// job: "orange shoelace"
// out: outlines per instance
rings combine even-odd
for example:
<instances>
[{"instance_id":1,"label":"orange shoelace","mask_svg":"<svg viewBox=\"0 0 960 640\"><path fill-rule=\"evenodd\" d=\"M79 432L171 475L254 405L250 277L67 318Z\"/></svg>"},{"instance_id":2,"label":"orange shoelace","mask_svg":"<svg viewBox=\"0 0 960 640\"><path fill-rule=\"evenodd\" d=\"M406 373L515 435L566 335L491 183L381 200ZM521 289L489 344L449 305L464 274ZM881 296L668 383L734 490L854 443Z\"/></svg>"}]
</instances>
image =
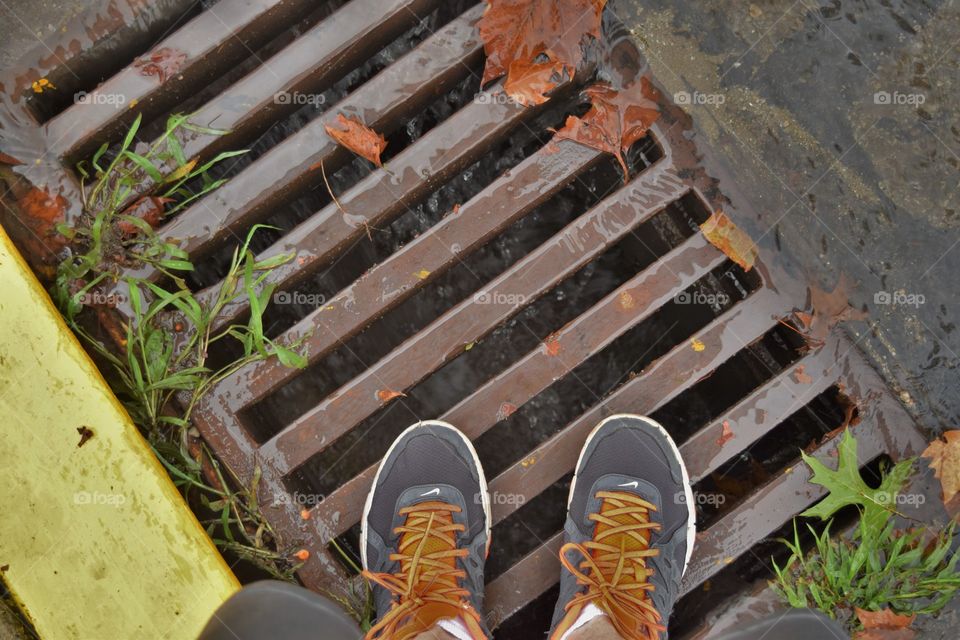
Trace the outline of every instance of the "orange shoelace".
<instances>
[{"instance_id":1,"label":"orange shoelace","mask_svg":"<svg viewBox=\"0 0 960 640\"><path fill-rule=\"evenodd\" d=\"M465 571L457 568L457 560L468 556L468 549L457 548L457 534L464 531L464 525L455 523L452 516L461 511L460 507L438 501L430 501L403 508L399 513L406 518L404 524L393 531L400 536L397 552L390 555L390 559L401 563L397 573L375 573L364 570L363 575L391 592L395 597L391 610L365 635L368 640L379 638L398 640L414 637L430 628L440 619L459 617L476 640L487 640L479 624L480 614L468 603L469 591L460 586L460 580L466 577Z\"/></svg>"},{"instance_id":2,"label":"orange shoelace","mask_svg":"<svg viewBox=\"0 0 960 640\"><path fill-rule=\"evenodd\" d=\"M654 505L633 494L616 491L600 491L595 496L602 501L600 512L589 515L589 519L595 523L593 539L582 544L568 543L561 548L560 559L565 568L575 576L578 583L587 587L586 591L574 597L566 606L567 614L553 637L559 637L574 623L586 605L592 603L607 615L617 632L626 640L657 640L666 627L660 623L662 617L650 600L649 594L655 587L648 581L654 570L646 567L647 558L658 555L659 550L649 548L651 532L660 530L661 524L650 522L650 513L657 510ZM576 566L567 557L572 550L578 552L584 559Z\"/></svg>"}]
</instances>

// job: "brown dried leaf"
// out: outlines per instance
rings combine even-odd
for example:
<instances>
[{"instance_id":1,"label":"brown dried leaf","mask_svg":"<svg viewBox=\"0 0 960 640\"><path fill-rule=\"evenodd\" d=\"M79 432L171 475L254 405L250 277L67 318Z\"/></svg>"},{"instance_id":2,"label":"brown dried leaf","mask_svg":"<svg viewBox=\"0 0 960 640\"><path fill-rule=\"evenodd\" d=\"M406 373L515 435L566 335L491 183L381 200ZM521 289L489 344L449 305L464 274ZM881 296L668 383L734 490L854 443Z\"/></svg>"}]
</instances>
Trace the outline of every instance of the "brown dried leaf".
<instances>
[{"instance_id":1,"label":"brown dried leaf","mask_svg":"<svg viewBox=\"0 0 960 640\"><path fill-rule=\"evenodd\" d=\"M164 47L151 52L135 61L133 65L144 76L156 76L161 84L169 78L177 74L180 70L187 58L187 53L168 47Z\"/></svg>"},{"instance_id":2,"label":"brown dried leaf","mask_svg":"<svg viewBox=\"0 0 960 640\"><path fill-rule=\"evenodd\" d=\"M336 127L330 124L325 124L326 133L341 145L378 166L382 166L380 155L387 145L386 139L380 134L371 129L355 118L348 118L341 114L337 114Z\"/></svg>"},{"instance_id":3,"label":"brown dried leaf","mask_svg":"<svg viewBox=\"0 0 960 640\"><path fill-rule=\"evenodd\" d=\"M915 614L910 616L897 614L887 608L880 611L868 611L855 607L856 614L864 628L854 636L854 640L910 640L914 637L915 633L909 626L915 618Z\"/></svg>"},{"instance_id":4,"label":"brown dried leaf","mask_svg":"<svg viewBox=\"0 0 960 640\"><path fill-rule=\"evenodd\" d=\"M942 499L945 505L951 501L960 491L960 430L950 430L943 433L943 440L937 439L930 443L921 456L930 460L929 467L934 470L936 478L940 480L942 488Z\"/></svg>"},{"instance_id":5,"label":"brown dried leaf","mask_svg":"<svg viewBox=\"0 0 960 640\"><path fill-rule=\"evenodd\" d=\"M757 248L750 237L740 229L721 211L716 211L700 226L701 230L708 241L720 250L747 272L752 268L757 257Z\"/></svg>"},{"instance_id":6,"label":"brown dried leaf","mask_svg":"<svg viewBox=\"0 0 960 640\"><path fill-rule=\"evenodd\" d=\"M839 322L863 319L867 314L849 305L849 297L850 283L845 274L841 274L832 292L827 292L815 286L810 286L811 314L794 312L794 317L802 327L807 346L816 347L821 346L830 332Z\"/></svg>"},{"instance_id":7,"label":"brown dried leaf","mask_svg":"<svg viewBox=\"0 0 960 640\"><path fill-rule=\"evenodd\" d=\"M22 221L33 233L41 244L43 249L54 252L66 245L67 239L56 231L57 225L65 221L66 212L68 205L67 200L58 193L51 193L47 187L39 187L31 186L24 194L17 199L17 203L24 215Z\"/></svg>"},{"instance_id":8,"label":"brown dried leaf","mask_svg":"<svg viewBox=\"0 0 960 640\"><path fill-rule=\"evenodd\" d=\"M722 424L721 435L716 441L717 445L722 447L723 445L734 437L734 434L730 425L729 421L725 420Z\"/></svg>"},{"instance_id":9,"label":"brown dried leaf","mask_svg":"<svg viewBox=\"0 0 960 640\"><path fill-rule=\"evenodd\" d=\"M395 398L400 397L404 397L407 395L405 393L393 390L386 389L384 390L380 390L377 392L377 396L380 401L385 403Z\"/></svg>"},{"instance_id":10,"label":"brown dried leaf","mask_svg":"<svg viewBox=\"0 0 960 640\"><path fill-rule=\"evenodd\" d=\"M568 116L564 127L556 132L556 138L571 140L602 152L610 153L616 157L623 170L625 183L630 174L623 154L633 144L642 138L659 115L655 99L655 90L647 78L643 77L640 82L618 91L605 82L596 84L583 91L593 106L583 117Z\"/></svg>"},{"instance_id":11,"label":"brown dried leaf","mask_svg":"<svg viewBox=\"0 0 960 640\"><path fill-rule=\"evenodd\" d=\"M601 13L607 0L555 0L548 2L540 0L487 0L487 7L478 25L481 39L487 56L482 81L483 85L507 73L512 74L511 64L516 61L532 64L542 55L560 64L571 77L583 59L583 42L586 36L600 39Z\"/></svg>"},{"instance_id":12,"label":"brown dried leaf","mask_svg":"<svg viewBox=\"0 0 960 640\"><path fill-rule=\"evenodd\" d=\"M542 104L548 100L546 94L557 86L561 80L564 72L564 64L555 61L537 62L530 62L523 60L515 60L510 64L509 71L503 90L514 100L526 106L533 106Z\"/></svg>"}]
</instances>

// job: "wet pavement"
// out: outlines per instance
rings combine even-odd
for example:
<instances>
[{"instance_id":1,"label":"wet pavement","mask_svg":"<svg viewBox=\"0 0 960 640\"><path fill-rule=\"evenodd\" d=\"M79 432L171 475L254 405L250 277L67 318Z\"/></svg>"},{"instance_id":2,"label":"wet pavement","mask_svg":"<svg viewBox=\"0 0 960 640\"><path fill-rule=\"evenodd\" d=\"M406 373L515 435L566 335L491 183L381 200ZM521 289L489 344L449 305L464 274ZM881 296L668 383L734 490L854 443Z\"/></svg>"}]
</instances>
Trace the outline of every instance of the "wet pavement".
<instances>
[{"instance_id":1,"label":"wet pavement","mask_svg":"<svg viewBox=\"0 0 960 640\"><path fill-rule=\"evenodd\" d=\"M960 196L957 192L960 146L956 104L960 50L960 3L832 0L828 2L794 1L723 2L718 0L618 0L612 7L636 37L663 88L691 113L697 133L722 157L758 216L743 223L754 237L771 236L801 272L830 289L842 272L858 282L851 292L852 304L868 308L868 320L847 325L853 337L921 425L933 432L956 427L960 411L960 340L955 323L960 307L955 275L960 265Z\"/></svg>"}]
</instances>

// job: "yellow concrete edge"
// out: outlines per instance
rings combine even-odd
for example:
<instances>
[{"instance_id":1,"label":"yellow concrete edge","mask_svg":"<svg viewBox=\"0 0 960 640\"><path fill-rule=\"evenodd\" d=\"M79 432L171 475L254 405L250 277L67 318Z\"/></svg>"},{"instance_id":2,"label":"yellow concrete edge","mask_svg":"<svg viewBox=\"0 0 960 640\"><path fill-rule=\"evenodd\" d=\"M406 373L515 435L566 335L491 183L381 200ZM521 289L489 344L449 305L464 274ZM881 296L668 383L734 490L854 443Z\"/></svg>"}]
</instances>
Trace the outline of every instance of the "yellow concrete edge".
<instances>
[{"instance_id":1,"label":"yellow concrete edge","mask_svg":"<svg viewBox=\"0 0 960 640\"><path fill-rule=\"evenodd\" d=\"M3 578L42 638L58 639L195 638L217 606L239 588L238 582L153 453L4 231L0 228L0 566L7 565ZM95 435L80 448L78 427L91 428Z\"/></svg>"}]
</instances>

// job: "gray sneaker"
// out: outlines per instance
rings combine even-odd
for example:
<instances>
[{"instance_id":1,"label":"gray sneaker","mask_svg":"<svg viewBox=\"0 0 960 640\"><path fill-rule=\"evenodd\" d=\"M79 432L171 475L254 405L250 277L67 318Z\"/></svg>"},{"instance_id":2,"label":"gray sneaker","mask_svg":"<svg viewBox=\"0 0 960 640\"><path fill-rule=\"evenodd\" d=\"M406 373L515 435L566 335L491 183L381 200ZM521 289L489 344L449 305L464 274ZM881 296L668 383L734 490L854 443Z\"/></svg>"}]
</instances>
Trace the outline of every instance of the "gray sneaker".
<instances>
[{"instance_id":1,"label":"gray sneaker","mask_svg":"<svg viewBox=\"0 0 960 640\"><path fill-rule=\"evenodd\" d=\"M616 415L602 421L587 438L576 467L568 501L568 515L565 525L565 542L560 552L562 564L560 594L553 618L550 640L557 640L595 614L604 613L624 640L656 640L667 637L666 625L678 594L681 579L692 552L696 530L691 484L677 447L663 427L649 418L632 415Z\"/></svg>"},{"instance_id":2,"label":"gray sneaker","mask_svg":"<svg viewBox=\"0 0 960 640\"><path fill-rule=\"evenodd\" d=\"M482 639L490 636L481 615L484 585L483 566L489 549L491 521L490 501L485 478L476 453L469 439L451 425L437 421L424 421L411 426L398 437L383 459L366 502L361 527L361 553L365 577L371 581L378 620L366 637L396 640L411 638L436 625L461 624L473 638Z\"/></svg>"}]
</instances>

